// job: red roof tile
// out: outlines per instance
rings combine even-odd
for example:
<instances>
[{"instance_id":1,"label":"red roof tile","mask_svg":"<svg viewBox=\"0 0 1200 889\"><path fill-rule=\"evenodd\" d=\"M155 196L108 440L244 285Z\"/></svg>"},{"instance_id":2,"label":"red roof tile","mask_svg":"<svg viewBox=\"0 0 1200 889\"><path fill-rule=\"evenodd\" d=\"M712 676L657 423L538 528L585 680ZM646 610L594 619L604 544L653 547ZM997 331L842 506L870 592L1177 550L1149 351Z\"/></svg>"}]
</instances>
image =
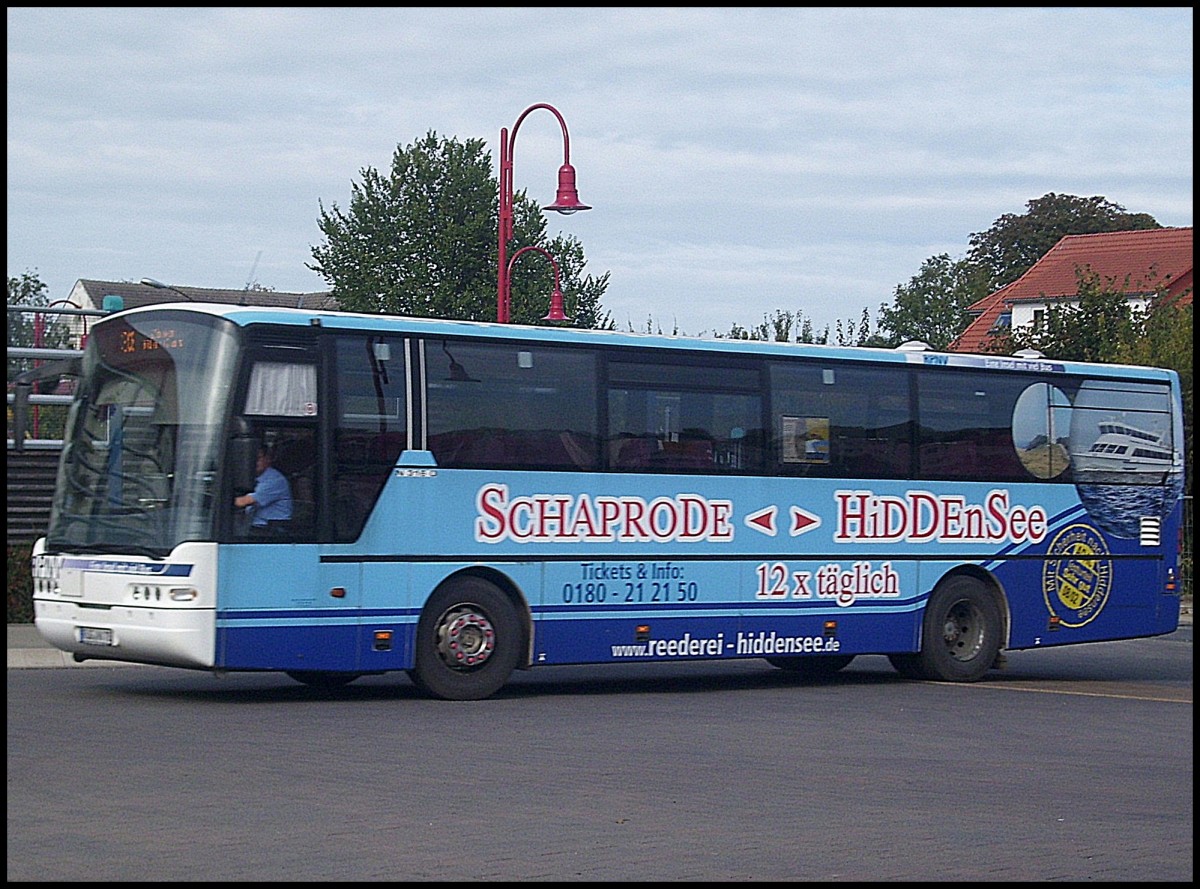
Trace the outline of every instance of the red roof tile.
<instances>
[{"instance_id":1,"label":"red roof tile","mask_svg":"<svg viewBox=\"0 0 1200 889\"><path fill-rule=\"evenodd\" d=\"M972 305L967 311L978 316L948 348L953 352L981 352L998 318L1015 302L1024 300L1043 301L1075 297L1077 293L1077 270L1086 269L1099 276L1102 284L1128 285L1126 292L1131 295L1145 295L1166 283L1168 295L1178 297L1182 305L1191 303L1193 228L1185 227L1065 236L1020 278Z\"/></svg>"},{"instance_id":2,"label":"red roof tile","mask_svg":"<svg viewBox=\"0 0 1200 889\"><path fill-rule=\"evenodd\" d=\"M967 311L979 314L956 339L949 344L947 351L969 353L981 353L985 351L984 347L1000 315L1009 309L1004 299L1016 282L1013 282L972 305Z\"/></svg>"}]
</instances>

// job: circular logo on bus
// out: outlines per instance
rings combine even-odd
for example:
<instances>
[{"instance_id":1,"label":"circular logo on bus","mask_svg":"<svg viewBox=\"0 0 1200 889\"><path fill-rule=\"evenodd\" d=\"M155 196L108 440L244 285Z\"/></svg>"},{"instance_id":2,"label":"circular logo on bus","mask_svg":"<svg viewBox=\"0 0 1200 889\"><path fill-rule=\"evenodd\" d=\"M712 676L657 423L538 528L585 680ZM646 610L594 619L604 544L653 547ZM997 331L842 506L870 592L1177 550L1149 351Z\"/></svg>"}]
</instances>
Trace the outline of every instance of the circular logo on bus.
<instances>
[{"instance_id":1,"label":"circular logo on bus","mask_svg":"<svg viewBox=\"0 0 1200 889\"><path fill-rule=\"evenodd\" d=\"M1092 621L1102 610L1109 596L1112 580L1112 564L1102 536L1090 525L1076 524L1063 529L1050 543L1042 574L1042 583L1045 602L1051 614L1059 619L1061 626L1080 627Z\"/></svg>"}]
</instances>

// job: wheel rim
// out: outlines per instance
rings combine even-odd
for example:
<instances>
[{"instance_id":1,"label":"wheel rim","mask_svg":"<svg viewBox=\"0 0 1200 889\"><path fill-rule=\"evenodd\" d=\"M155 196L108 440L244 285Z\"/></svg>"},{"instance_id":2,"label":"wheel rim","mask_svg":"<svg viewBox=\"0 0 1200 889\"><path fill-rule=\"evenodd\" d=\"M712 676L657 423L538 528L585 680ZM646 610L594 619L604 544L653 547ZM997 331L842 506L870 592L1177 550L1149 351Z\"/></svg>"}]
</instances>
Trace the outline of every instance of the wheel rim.
<instances>
[{"instance_id":1,"label":"wheel rim","mask_svg":"<svg viewBox=\"0 0 1200 889\"><path fill-rule=\"evenodd\" d=\"M960 600L948 610L943 626L943 640L948 654L958 662L970 662L978 656L983 647L985 636L985 623L982 613L970 601Z\"/></svg>"},{"instance_id":2,"label":"wheel rim","mask_svg":"<svg viewBox=\"0 0 1200 889\"><path fill-rule=\"evenodd\" d=\"M463 604L450 609L442 615L437 624L437 651L443 662L452 669L463 670L477 669L489 659L494 651L496 637L494 629L487 617L477 606Z\"/></svg>"}]
</instances>

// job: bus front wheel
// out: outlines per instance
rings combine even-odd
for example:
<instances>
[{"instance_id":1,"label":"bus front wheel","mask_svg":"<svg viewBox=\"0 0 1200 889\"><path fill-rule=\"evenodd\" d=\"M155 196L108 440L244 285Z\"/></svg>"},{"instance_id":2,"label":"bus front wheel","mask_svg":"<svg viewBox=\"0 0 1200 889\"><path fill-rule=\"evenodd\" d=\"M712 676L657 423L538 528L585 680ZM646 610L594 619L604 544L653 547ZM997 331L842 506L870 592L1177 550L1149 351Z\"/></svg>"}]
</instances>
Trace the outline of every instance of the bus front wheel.
<instances>
[{"instance_id":1,"label":"bus front wheel","mask_svg":"<svg viewBox=\"0 0 1200 889\"><path fill-rule=\"evenodd\" d=\"M432 595L423 610L418 623L415 647L415 665L409 674L414 683L428 695L448 700L478 700L488 697L503 686L518 663L522 644L520 624L513 604L495 585L478 577L461 577L443 584Z\"/></svg>"},{"instance_id":2,"label":"bus front wheel","mask_svg":"<svg viewBox=\"0 0 1200 889\"><path fill-rule=\"evenodd\" d=\"M894 668L905 677L942 681L971 682L981 679L996 661L1001 645L1002 617L996 599L982 583L970 577L959 576L951 578L938 586L931 595L924 614L921 651L914 654L892 654L888 656Z\"/></svg>"}]
</instances>

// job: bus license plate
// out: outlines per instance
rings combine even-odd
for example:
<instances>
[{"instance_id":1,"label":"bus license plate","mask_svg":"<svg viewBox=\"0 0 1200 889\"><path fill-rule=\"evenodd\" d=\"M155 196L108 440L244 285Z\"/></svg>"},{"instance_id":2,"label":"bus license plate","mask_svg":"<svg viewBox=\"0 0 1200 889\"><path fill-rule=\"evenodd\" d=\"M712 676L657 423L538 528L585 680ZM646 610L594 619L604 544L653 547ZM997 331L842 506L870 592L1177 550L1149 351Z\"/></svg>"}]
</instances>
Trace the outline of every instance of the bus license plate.
<instances>
[{"instance_id":1,"label":"bus license plate","mask_svg":"<svg viewBox=\"0 0 1200 889\"><path fill-rule=\"evenodd\" d=\"M79 641L82 644L105 646L113 646L113 633L111 629L106 628L78 627Z\"/></svg>"}]
</instances>

